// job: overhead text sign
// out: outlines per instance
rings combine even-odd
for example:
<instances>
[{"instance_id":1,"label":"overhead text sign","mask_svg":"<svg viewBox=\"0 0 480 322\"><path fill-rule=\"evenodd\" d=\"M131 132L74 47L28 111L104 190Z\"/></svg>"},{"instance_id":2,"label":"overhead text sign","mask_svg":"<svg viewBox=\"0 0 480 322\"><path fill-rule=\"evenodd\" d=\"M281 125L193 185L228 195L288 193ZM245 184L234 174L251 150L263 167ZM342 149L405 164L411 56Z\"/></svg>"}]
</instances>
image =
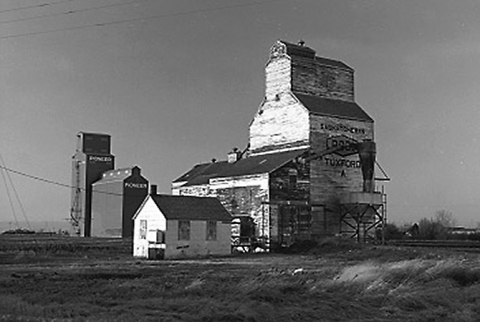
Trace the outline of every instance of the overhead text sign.
<instances>
[{"instance_id":1,"label":"overhead text sign","mask_svg":"<svg viewBox=\"0 0 480 322\"><path fill-rule=\"evenodd\" d=\"M336 136L327 138L326 144L328 149L339 147L339 149L334 152L336 154L344 157L358 153L357 148L357 141L344 135L339 135L341 136Z\"/></svg>"}]
</instances>

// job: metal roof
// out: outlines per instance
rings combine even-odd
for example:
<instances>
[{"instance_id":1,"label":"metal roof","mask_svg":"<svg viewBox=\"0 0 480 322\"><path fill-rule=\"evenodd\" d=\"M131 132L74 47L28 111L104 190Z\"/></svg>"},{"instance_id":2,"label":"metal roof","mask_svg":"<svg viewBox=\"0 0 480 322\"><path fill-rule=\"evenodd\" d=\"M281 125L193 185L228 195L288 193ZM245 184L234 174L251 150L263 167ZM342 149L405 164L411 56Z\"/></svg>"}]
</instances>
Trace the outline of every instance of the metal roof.
<instances>
[{"instance_id":1,"label":"metal roof","mask_svg":"<svg viewBox=\"0 0 480 322\"><path fill-rule=\"evenodd\" d=\"M307 95L294 92L294 94L305 107L311 112L317 114L342 118L372 122L373 120L357 103L335 99L332 99L315 96Z\"/></svg>"},{"instance_id":2,"label":"metal roof","mask_svg":"<svg viewBox=\"0 0 480 322\"><path fill-rule=\"evenodd\" d=\"M132 168L120 168L122 169L117 169L106 171L102 174L102 178L94 183L95 184L99 184L116 181L122 181L131 176L132 174Z\"/></svg>"},{"instance_id":3,"label":"metal roof","mask_svg":"<svg viewBox=\"0 0 480 322\"><path fill-rule=\"evenodd\" d=\"M199 164L173 182L181 182L186 181L185 186L208 184L210 179L227 177L251 175L256 174L269 173L277 169L291 160L307 151L309 149L300 149L298 150L259 155L241 159L233 163L228 163L227 161L223 161L212 163Z\"/></svg>"},{"instance_id":4,"label":"metal roof","mask_svg":"<svg viewBox=\"0 0 480 322\"><path fill-rule=\"evenodd\" d=\"M346 69L353 70L351 67L340 61L328 58L316 56L316 51L309 47L302 45L294 44L281 40L279 41L286 46L287 50L287 54L290 56L305 57L303 58L313 59L320 64L325 65Z\"/></svg>"},{"instance_id":5,"label":"metal roof","mask_svg":"<svg viewBox=\"0 0 480 322\"><path fill-rule=\"evenodd\" d=\"M218 199L210 197L179 196L173 195L153 195L150 196L155 203L167 219L188 220L206 220L227 221L231 221L231 215L222 205Z\"/></svg>"}]
</instances>

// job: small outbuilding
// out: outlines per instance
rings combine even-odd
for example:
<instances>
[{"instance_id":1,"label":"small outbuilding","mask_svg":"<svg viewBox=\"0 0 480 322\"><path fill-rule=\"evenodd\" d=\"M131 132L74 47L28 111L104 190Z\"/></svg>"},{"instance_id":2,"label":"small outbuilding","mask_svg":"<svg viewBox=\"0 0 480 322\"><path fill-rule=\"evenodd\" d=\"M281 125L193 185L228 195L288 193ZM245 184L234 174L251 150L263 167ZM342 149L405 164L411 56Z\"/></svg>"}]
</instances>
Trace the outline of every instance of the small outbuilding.
<instances>
[{"instance_id":1,"label":"small outbuilding","mask_svg":"<svg viewBox=\"0 0 480 322\"><path fill-rule=\"evenodd\" d=\"M163 258L167 259L178 258L199 257L211 255L227 255L231 253L231 215L216 198L207 197L180 196L153 194L146 198L134 216L133 256L138 257L156 259Z\"/></svg>"}]
</instances>

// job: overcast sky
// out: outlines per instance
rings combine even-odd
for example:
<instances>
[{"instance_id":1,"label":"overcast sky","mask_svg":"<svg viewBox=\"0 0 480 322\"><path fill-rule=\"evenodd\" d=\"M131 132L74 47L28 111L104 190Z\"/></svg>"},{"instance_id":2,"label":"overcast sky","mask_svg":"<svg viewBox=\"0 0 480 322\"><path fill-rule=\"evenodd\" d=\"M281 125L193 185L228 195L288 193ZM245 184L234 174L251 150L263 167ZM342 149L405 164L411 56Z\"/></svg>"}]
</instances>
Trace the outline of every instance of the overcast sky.
<instances>
[{"instance_id":1,"label":"overcast sky","mask_svg":"<svg viewBox=\"0 0 480 322\"><path fill-rule=\"evenodd\" d=\"M249 124L264 96L264 69L270 46L278 39L294 42L302 39L321 56L341 60L355 69L355 94L357 103L374 119L378 154L377 159L392 179L385 187L388 197L388 219L400 224L433 217L438 210L450 210L460 225L475 226L480 218L480 2L465 0L350 0L194 0L0 0L0 153L9 168L57 182L71 184L71 157L75 151L77 132L82 131L110 134L117 167L138 165L146 179L159 186L159 192L170 193L170 182L197 164L215 158L222 160L233 147L244 148L248 142ZM69 216L70 189L10 173L28 220L61 220ZM13 215L4 185L0 183L0 221L13 221Z\"/></svg>"}]
</instances>

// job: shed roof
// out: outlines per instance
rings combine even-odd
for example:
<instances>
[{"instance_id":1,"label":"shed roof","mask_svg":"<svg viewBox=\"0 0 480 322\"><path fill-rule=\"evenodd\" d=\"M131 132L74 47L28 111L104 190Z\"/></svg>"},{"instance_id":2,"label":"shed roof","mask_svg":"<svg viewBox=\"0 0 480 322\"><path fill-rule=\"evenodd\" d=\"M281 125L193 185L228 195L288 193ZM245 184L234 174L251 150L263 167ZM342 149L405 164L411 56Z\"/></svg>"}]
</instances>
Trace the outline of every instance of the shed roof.
<instances>
[{"instance_id":1,"label":"shed roof","mask_svg":"<svg viewBox=\"0 0 480 322\"><path fill-rule=\"evenodd\" d=\"M357 103L353 102L346 101L334 99L325 98L317 96L307 95L294 92L294 94L299 100L310 112L321 115L337 117L364 121L373 122L373 120Z\"/></svg>"},{"instance_id":2,"label":"shed roof","mask_svg":"<svg viewBox=\"0 0 480 322\"><path fill-rule=\"evenodd\" d=\"M179 196L173 195L159 195L150 196L155 203L167 219L186 220L206 220L227 221L231 221L231 215L223 206L218 199L210 197Z\"/></svg>"},{"instance_id":3,"label":"shed roof","mask_svg":"<svg viewBox=\"0 0 480 322\"><path fill-rule=\"evenodd\" d=\"M209 180L213 178L218 178L249 175L265 173L269 173L277 169L294 158L302 154L308 150L306 149L300 149L298 150L259 155L241 159L234 163L230 163L226 161L222 161L213 163L206 163L197 165L189 171L172 182L186 182L185 186L199 185L209 183Z\"/></svg>"},{"instance_id":4,"label":"shed roof","mask_svg":"<svg viewBox=\"0 0 480 322\"><path fill-rule=\"evenodd\" d=\"M95 182L94 184L99 184L116 181L122 181L131 176L132 174L132 168L122 168L118 169L110 170L104 172L101 179Z\"/></svg>"}]
</instances>

